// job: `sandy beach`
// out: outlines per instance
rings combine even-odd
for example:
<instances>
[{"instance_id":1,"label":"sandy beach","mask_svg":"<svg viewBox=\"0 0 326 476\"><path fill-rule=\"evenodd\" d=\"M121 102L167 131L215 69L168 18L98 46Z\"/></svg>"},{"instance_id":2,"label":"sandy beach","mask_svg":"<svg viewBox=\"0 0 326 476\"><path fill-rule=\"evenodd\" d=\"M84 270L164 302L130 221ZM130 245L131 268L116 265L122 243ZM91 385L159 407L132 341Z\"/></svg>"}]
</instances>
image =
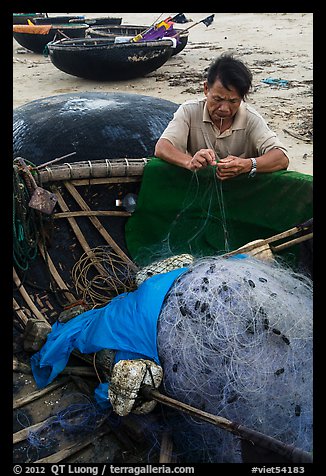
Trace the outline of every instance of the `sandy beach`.
<instances>
[{"instance_id":1,"label":"sandy beach","mask_svg":"<svg viewBox=\"0 0 326 476\"><path fill-rule=\"evenodd\" d=\"M59 70L53 65L49 57L26 50L13 39L13 107L15 108L36 99L72 92L95 91L106 92L119 91L143 94L170 100L179 103L203 95L204 72L214 58L224 52L231 52L249 66L253 74L253 90L247 100L262 114L272 129L276 132L287 147L290 154L290 170L313 175L313 133L312 114L313 92L313 13L215 13L214 22L208 27L201 23L190 29L188 42L183 51L169 59L162 67L144 77L128 81L106 82L98 82L75 77ZM69 15L83 15L88 18L108 16L122 17L122 24L149 25L155 21L160 14L156 13L69 13ZM185 13L190 22L177 27L187 28L212 13ZM66 13L50 13L49 16L66 15ZM162 19L174 13L165 13Z\"/></svg>"}]
</instances>

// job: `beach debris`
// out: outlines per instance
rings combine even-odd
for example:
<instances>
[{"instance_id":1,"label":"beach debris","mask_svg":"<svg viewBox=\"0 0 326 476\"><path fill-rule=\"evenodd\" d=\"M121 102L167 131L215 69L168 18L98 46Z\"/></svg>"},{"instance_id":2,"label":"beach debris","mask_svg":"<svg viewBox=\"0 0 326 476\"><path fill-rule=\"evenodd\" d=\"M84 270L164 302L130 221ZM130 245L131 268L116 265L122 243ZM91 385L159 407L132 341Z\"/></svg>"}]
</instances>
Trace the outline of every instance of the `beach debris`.
<instances>
[{"instance_id":1,"label":"beach debris","mask_svg":"<svg viewBox=\"0 0 326 476\"><path fill-rule=\"evenodd\" d=\"M289 86L289 82L290 81L281 79L275 78L265 78L260 81L271 86L284 87L282 88L287 87Z\"/></svg>"}]
</instances>

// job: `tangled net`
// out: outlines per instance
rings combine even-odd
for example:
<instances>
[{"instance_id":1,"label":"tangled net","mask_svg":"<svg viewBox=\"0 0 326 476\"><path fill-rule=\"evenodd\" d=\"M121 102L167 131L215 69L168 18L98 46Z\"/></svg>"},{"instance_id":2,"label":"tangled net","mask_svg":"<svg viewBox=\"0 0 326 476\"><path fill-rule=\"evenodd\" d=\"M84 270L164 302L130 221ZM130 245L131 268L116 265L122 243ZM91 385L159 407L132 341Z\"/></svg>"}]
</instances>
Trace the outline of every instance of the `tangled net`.
<instances>
[{"instance_id":1,"label":"tangled net","mask_svg":"<svg viewBox=\"0 0 326 476\"><path fill-rule=\"evenodd\" d=\"M30 264L37 256L37 246L39 239L39 233L42 223L42 219L41 214L34 209L28 206L28 204L33 192L28 175L22 173L15 160L13 168L13 259L18 268L25 271L29 268ZM30 162L26 161L30 165L34 165Z\"/></svg>"},{"instance_id":2,"label":"tangled net","mask_svg":"<svg viewBox=\"0 0 326 476\"><path fill-rule=\"evenodd\" d=\"M31 456L34 450L39 455L45 450L52 449L52 451L59 445L60 441L75 441L75 437L79 435L93 433L101 426L107 422L110 415L107 410L105 410L92 401L85 395L76 395L79 401L71 404L48 419L41 425L35 429L31 429L28 433L27 441L29 446L27 451ZM69 399L73 396L69 394Z\"/></svg>"},{"instance_id":3,"label":"tangled net","mask_svg":"<svg viewBox=\"0 0 326 476\"><path fill-rule=\"evenodd\" d=\"M203 410L226 418L306 451L312 451L312 284L308 278L298 274L278 263L270 264L253 258L239 259L226 259L221 257L199 259L175 281L163 305L158 324L158 351L164 371L164 390L168 395ZM170 421L175 437L175 442L186 461L199 462L235 463L242 462L240 440L225 430L193 420L188 416L179 415Z\"/></svg>"},{"instance_id":4,"label":"tangled net","mask_svg":"<svg viewBox=\"0 0 326 476\"><path fill-rule=\"evenodd\" d=\"M108 246L99 246L83 254L79 260L74 265L72 271L72 280L78 294L83 300L87 304L94 307L106 304L117 295L126 292L134 290L136 286L135 281L135 270Z\"/></svg>"}]
</instances>

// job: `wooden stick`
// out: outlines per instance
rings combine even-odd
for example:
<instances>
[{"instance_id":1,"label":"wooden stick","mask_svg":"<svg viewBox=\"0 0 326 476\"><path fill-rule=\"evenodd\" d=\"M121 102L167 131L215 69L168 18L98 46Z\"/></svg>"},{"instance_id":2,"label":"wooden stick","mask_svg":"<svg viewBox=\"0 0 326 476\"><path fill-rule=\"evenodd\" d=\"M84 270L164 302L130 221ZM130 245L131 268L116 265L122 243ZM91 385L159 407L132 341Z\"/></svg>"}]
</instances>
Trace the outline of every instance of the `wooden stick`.
<instances>
[{"instance_id":1,"label":"wooden stick","mask_svg":"<svg viewBox=\"0 0 326 476\"><path fill-rule=\"evenodd\" d=\"M96 374L94 368L87 366L66 366L60 373L60 375L78 376L89 377L95 377L96 379ZM27 374L31 374L32 372L31 367L24 363L19 361L17 358L13 357L13 370L17 372L21 372Z\"/></svg>"},{"instance_id":2,"label":"wooden stick","mask_svg":"<svg viewBox=\"0 0 326 476\"><path fill-rule=\"evenodd\" d=\"M294 245L305 241L313 238L313 233L309 233L309 234L299 237L284 243L276 246L272 246L271 248L273 252L278 252L283 250L289 247Z\"/></svg>"},{"instance_id":3,"label":"wooden stick","mask_svg":"<svg viewBox=\"0 0 326 476\"><path fill-rule=\"evenodd\" d=\"M22 284L20 280L14 267L13 268L13 278L14 282L25 301L28 306L33 314L39 319L47 322L46 318L43 315L34 304L26 290Z\"/></svg>"},{"instance_id":4,"label":"wooden stick","mask_svg":"<svg viewBox=\"0 0 326 476\"><path fill-rule=\"evenodd\" d=\"M98 230L107 243L112 247L117 254L135 270L137 269L136 265L133 262L121 249L112 238L110 234L106 230L98 219L97 217L89 216L89 219ZM89 207L85 201L73 185L69 182L65 180L64 184L67 189L74 198L81 208L85 211L90 211Z\"/></svg>"},{"instance_id":5,"label":"wooden stick","mask_svg":"<svg viewBox=\"0 0 326 476\"><path fill-rule=\"evenodd\" d=\"M81 246L84 251L89 257L93 257L93 252L87 242L82 232L75 219L69 216L67 219L73 230ZM62 196L57 189L55 193L58 199L58 203L63 212L70 212L68 207ZM100 263L94 262L94 265L99 272L103 276L107 276L107 273L104 268Z\"/></svg>"},{"instance_id":6,"label":"wooden stick","mask_svg":"<svg viewBox=\"0 0 326 476\"><path fill-rule=\"evenodd\" d=\"M166 431L164 431L162 437L160 451L159 459L159 463L173 463L173 444L170 433Z\"/></svg>"},{"instance_id":7,"label":"wooden stick","mask_svg":"<svg viewBox=\"0 0 326 476\"><path fill-rule=\"evenodd\" d=\"M24 428L21 430L13 434L13 444L23 441L28 437L29 433L30 432L36 430L46 424L50 423L56 419L56 418L57 417L53 416L47 419L28 427Z\"/></svg>"},{"instance_id":8,"label":"wooden stick","mask_svg":"<svg viewBox=\"0 0 326 476\"><path fill-rule=\"evenodd\" d=\"M302 231L302 230L299 225L286 231L280 233L268 238L260 240L254 243L250 243L230 252L224 254L223 257L227 257L240 253L244 253L267 244L286 238Z\"/></svg>"},{"instance_id":9,"label":"wooden stick","mask_svg":"<svg viewBox=\"0 0 326 476\"><path fill-rule=\"evenodd\" d=\"M309 142L308 143L312 141L311 139L307 138L304 137L291 131L287 129L283 129L283 131L287 133L293 137L297 139L301 140L305 142Z\"/></svg>"},{"instance_id":10,"label":"wooden stick","mask_svg":"<svg viewBox=\"0 0 326 476\"><path fill-rule=\"evenodd\" d=\"M26 325L28 318L20 307L14 297L13 299L13 308L16 313L21 321L22 321L23 325Z\"/></svg>"},{"instance_id":11,"label":"wooden stick","mask_svg":"<svg viewBox=\"0 0 326 476\"><path fill-rule=\"evenodd\" d=\"M123 183L136 183L141 181L142 177L140 176L128 176L126 177L110 177L96 178L76 179L70 180L70 183L75 186L79 186L96 185L102 184Z\"/></svg>"},{"instance_id":12,"label":"wooden stick","mask_svg":"<svg viewBox=\"0 0 326 476\"><path fill-rule=\"evenodd\" d=\"M31 368L30 366L24 363L19 361L16 357L13 357L13 371L20 372L27 374L31 374L32 373Z\"/></svg>"},{"instance_id":13,"label":"wooden stick","mask_svg":"<svg viewBox=\"0 0 326 476\"><path fill-rule=\"evenodd\" d=\"M131 213L126 211L110 211L92 210L86 211L88 210L83 210L81 211L73 211L57 213L53 214L52 217L54 219L70 217L75 216L123 216L127 217L131 216Z\"/></svg>"},{"instance_id":14,"label":"wooden stick","mask_svg":"<svg viewBox=\"0 0 326 476\"><path fill-rule=\"evenodd\" d=\"M48 266L51 274L53 278L61 290L65 292L65 295L67 299L70 303L74 303L76 301L74 297L72 295L63 279L61 277L51 258L51 257L47 251L43 246L39 245L39 249L42 256L45 262Z\"/></svg>"},{"instance_id":15,"label":"wooden stick","mask_svg":"<svg viewBox=\"0 0 326 476\"><path fill-rule=\"evenodd\" d=\"M204 19L199 21L191 25L187 28L182 30L183 31L178 32L174 35L169 38L175 38L179 36L183 33L187 32L192 28L203 22L203 21L207 19L206 18Z\"/></svg>"},{"instance_id":16,"label":"wooden stick","mask_svg":"<svg viewBox=\"0 0 326 476\"><path fill-rule=\"evenodd\" d=\"M66 377L40 390L37 390L24 397L19 398L13 401L13 409L16 409L21 407L31 402L36 400L46 394L52 391L61 386L65 385L70 379L69 377Z\"/></svg>"},{"instance_id":17,"label":"wooden stick","mask_svg":"<svg viewBox=\"0 0 326 476\"><path fill-rule=\"evenodd\" d=\"M61 277L54 264L50 256L45 248L39 244L39 249L42 256L45 262L48 266L51 274L53 278L57 284L59 288L60 289L65 292L66 299L71 303L75 303L75 298L74 298Z\"/></svg>"},{"instance_id":18,"label":"wooden stick","mask_svg":"<svg viewBox=\"0 0 326 476\"><path fill-rule=\"evenodd\" d=\"M177 410L181 411L226 430L240 437L242 437L263 448L274 451L278 454L283 456L294 462L307 463L312 463L312 457L310 453L301 450L290 445L287 445L280 441L259 432L237 424L223 417L217 416L201 410L162 394L157 390L147 385L142 387L142 395L150 400L153 399Z\"/></svg>"},{"instance_id":19,"label":"wooden stick","mask_svg":"<svg viewBox=\"0 0 326 476\"><path fill-rule=\"evenodd\" d=\"M94 180L106 178L111 178L115 177L119 179L135 177L138 179L143 175L144 168L151 159L145 158L141 158L137 159L117 159L113 161L108 159L91 161L84 161L61 164L43 168L38 171L38 179L43 183L70 180L78 180L82 179L87 180Z\"/></svg>"},{"instance_id":20,"label":"wooden stick","mask_svg":"<svg viewBox=\"0 0 326 476\"><path fill-rule=\"evenodd\" d=\"M59 161L76 154L76 152L71 152L73 153L70 153L60 157L47 162L39 165L40 166L34 167L32 167L31 170L38 170L49 165L51 165Z\"/></svg>"}]
</instances>

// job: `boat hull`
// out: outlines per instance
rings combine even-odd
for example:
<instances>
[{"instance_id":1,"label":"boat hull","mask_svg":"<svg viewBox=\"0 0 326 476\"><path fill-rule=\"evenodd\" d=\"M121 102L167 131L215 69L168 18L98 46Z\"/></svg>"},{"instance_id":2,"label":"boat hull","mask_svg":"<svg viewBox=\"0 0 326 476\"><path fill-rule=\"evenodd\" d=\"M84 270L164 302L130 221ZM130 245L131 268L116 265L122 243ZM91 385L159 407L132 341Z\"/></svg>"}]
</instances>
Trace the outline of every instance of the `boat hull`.
<instances>
[{"instance_id":1,"label":"boat hull","mask_svg":"<svg viewBox=\"0 0 326 476\"><path fill-rule=\"evenodd\" d=\"M156 142L171 119L178 106L175 102L149 96L129 93L111 93L86 92L82 93L63 94L36 100L28 103L15 109L13 113L13 151L14 157L23 157L37 165L72 152L77 153L68 159L72 162L83 160L97 160L105 158L132 158L147 157L153 155Z\"/></svg>"},{"instance_id":2,"label":"boat hull","mask_svg":"<svg viewBox=\"0 0 326 476\"><path fill-rule=\"evenodd\" d=\"M114 44L114 38L100 39L86 39L84 40L61 40L48 44L49 55L53 65L62 71L68 74L86 79L101 81L114 80L126 80L144 76L156 70L166 63L172 54L172 43L168 40L145 42L141 44L131 43Z\"/></svg>"},{"instance_id":3,"label":"boat hull","mask_svg":"<svg viewBox=\"0 0 326 476\"><path fill-rule=\"evenodd\" d=\"M44 16L44 14L38 13L13 13L13 24L28 24L28 20L34 22L35 18L43 18Z\"/></svg>"},{"instance_id":4,"label":"boat hull","mask_svg":"<svg viewBox=\"0 0 326 476\"><path fill-rule=\"evenodd\" d=\"M48 43L53 41L57 38L63 37L60 33L61 30L64 34L70 38L84 38L89 25L83 24L84 25L78 24L76 25L58 25L52 26L48 33L44 34L35 33L26 31L27 32L23 32L13 31L13 36L16 41L23 47L35 53L45 54L46 50L46 47Z\"/></svg>"}]
</instances>

